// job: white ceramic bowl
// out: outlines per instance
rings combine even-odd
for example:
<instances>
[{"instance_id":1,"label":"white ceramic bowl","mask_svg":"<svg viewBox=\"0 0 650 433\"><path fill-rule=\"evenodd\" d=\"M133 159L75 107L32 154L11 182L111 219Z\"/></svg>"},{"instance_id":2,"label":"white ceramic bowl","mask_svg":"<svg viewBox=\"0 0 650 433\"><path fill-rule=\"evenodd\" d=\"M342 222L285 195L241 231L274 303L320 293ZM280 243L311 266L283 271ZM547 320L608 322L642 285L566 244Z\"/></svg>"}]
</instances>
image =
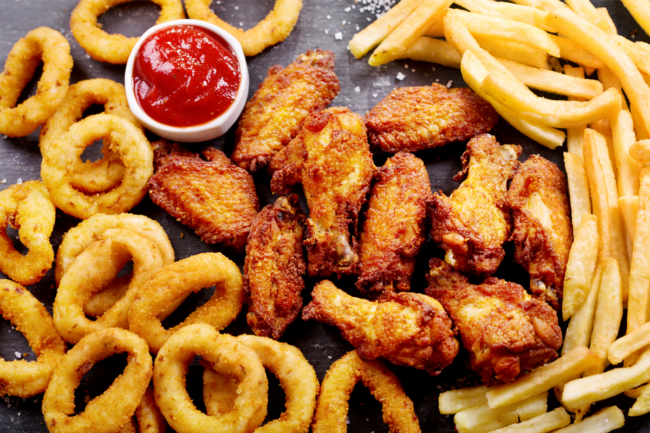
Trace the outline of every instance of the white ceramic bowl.
<instances>
[{"instance_id":1,"label":"white ceramic bowl","mask_svg":"<svg viewBox=\"0 0 650 433\"><path fill-rule=\"evenodd\" d=\"M241 46L237 39L227 32L212 24L204 21L188 19L183 19L166 22L152 27L143 34L134 47L129 57L125 73L125 90L130 109L141 124L154 133L170 140L182 142L197 142L210 140L219 137L228 131L237 120L243 109L248 95L249 85L249 75L246 60ZM178 25L190 25L204 28L222 37L232 48L239 63L241 80L235 100L227 110L218 117L207 123L189 127L174 127L159 122L150 117L140 106L134 93L133 76L133 69L136 55L144 42L151 34L165 28Z\"/></svg>"}]
</instances>

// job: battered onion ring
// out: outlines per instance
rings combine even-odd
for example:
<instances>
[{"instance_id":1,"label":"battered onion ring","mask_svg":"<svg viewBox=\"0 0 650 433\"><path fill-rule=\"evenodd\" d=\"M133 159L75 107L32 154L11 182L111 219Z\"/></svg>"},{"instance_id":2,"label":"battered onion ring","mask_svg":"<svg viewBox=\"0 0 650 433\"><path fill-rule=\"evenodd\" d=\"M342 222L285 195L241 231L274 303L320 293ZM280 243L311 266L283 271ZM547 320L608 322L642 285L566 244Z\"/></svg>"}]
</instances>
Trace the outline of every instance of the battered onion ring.
<instances>
[{"instance_id":1,"label":"battered onion ring","mask_svg":"<svg viewBox=\"0 0 650 433\"><path fill-rule=\"evenodd\" d=\"M29 181L18 185L14 185L0 192L0 269L5 275L23 285L30 285L39 282L51 267L54 257L53 249L49 239L54 227L56 211L45 186L39 181ZM29 251L26 255L22 255L14 247L6 232L7 225L17 228L20 240Z\"/></svg>"},{"instance_id":2,"label":"battered onion ring","mask_svg":"<svg viewBox=\"0 0 650 433\"><path fill-rule=\"evenodd\" d=\"M111 7L131 1L132 0L81 0L72 12L70 26L73 35L81 47L85 49L89 56L98 61L116 64L126 64L132 50L138 39L137 37L126 37L120 34L109 34L99 28L97 21L98 16L104 13ZM181 0L150 0L154 3L161 6L161 12L156 24L168 21L185 18Z\"/></svg>"},{"instance_id":3,"label":"battered onion ring","mask_svg":"<svg viewBox=\"0 0 650 433\"><path fill-rule=\"evenodd\" d=\"M126 330L117 328L108 328L88 335L79 341L63 358L55 370L44 396L42 409L46 424L51 433L75 433L79 432L114 433L127 423L140 403L152 377L152 360L145 342L136 335ZM74 416L74 393L83 375L91 369L94 364L114 354L128 352L126 368L103 394L90 401L82 413Z\"/></svg>"},{"instance_id":4,"label":"battered onion ring","mask_svg":"<svg viewBox=\"0 0 650 433\"><path fill-rule=\"evenodd\" d=\"M237 340L254 350L265 368L269 370L278 378L286 396L286 410L279 419L270 422L263 426L256 429L254 433L302 433L308 431L314 411L319 388L319 383L315 372L313 368L297 348L285 343L281 343L269 338L249 335L240 335ZM236 397L238 383L232 378L218 373L211 369L206 368L203 375L203 394L207 415L220 416L233 410Z\"/></svg>"},{"instance_id":5,"label":"battered onion ring","mask_svg":"<svg viewBox=\"0 0 650 433\"><path fill-rule=\"evenodd\" d=\"M129 121L139 128L141 127L129 108L123 85L108 79L98 78L96 79L84 80L70 86L63 101L53 116L49 118L41 128L40 133L39 145L41 149L47 148L51 142L60 136L73 124L82 118L84 111L94 104L103 104L105 113L115 115ZM110 138L104 141L102 152L104 156L101 160L90 162L76 161L71 177L71 183L73 187L88 193L93 193L107 191L119 185L124 173L124 167L115 153L110 151Z\"/></svg>"},{"instance_id":6,"label":"battered onion ring","mask_svg":"<svg viewBox=\"0 0 650 433\"><path fill-rule=\"evenodd\" d=\"M145 216L125 213L116 215L97 214L82 222L65 234L56 254L55 281L58 287L62 278L79 254L95 241L100 239L105 231L111 229L125 229L132 230L149 239L155 243L162 256L163 265L172 264L175 259L173 248L165 231L159 223ZM93 295L84 307L84 313L91 317L99 317L121 298L127 290L132 273L116 278L101 291Z\"/></svg>"},{"instance_id":7,"label":"battered onion ring","mask_svg":"<svg viewBox=\"0 0 650 433\"><path fill-rule=\"evenodd\" d=\"M346 419L348 410L348 402L350 394L359 380L367 387L376 399L382 403L384 421L392 431L403 433L421 433L417 417L414 410L412 401L406 396L398 378L382 363L378 361L363 362L358 356L355 350L345 355L331 366L322 383L321 390L312 427L313 433L342 433L347 431Z\"/></svg>"},{"instance_id":8,"label":"battered onion ring","mask_svg":"<svg viewBox=\"0 0 650 433\"><path fill-rule=\"evenodd\" d=\"M268 383L265 371L259 359L251 348L238 342L236 338L225 334L219 334L211 325L201 324L193 324L182 329L170 337L161 349L155 361L153 378L155 400L170 426L179 433L225 432L233 433L251 432L263 422L267 412L268 394ZM234 404L235 409L231 412L217 417L204 414L196 408L188 394L185 384L187 370L195 355L201 355L204 361L209 363L211 368L224 375L236 378L240 385Z\"/></svg>"},{"instance_id":9,"label":"battered onion ring","mask_svg":"<svg viewBox=\"0 0 650 433\"><path fill-rule=\"evenodd\" d=\"M66 352L66 345L55 329L52 318L42 304L22 286L9 280L1 279L0 284L0 314L14 325L25 337L37 357L37 361L31 362L24 360L7 361L0 359L0 396L11 395L26 398L44 392L48 385L54 370Z\"/></svg>"},{"instance_id":10,"label":"battered onion ring","mask_svg":"<svg viewBox=\"0 0 650 433\"><path fill-rule=\"evenodd\" d=\"M160 411L156 405L153 393L153 389L150 385L147 389L140 403L135 411L134 417L126 424L121 428L119 433L164 433L166 430L166 423Z\"/></svg>"},{"instance_id":11,"label":"battered onion ring","mask_svg":"<svg viewBox=\"0 0 650 433\"><path fill-rule=\"evenodd\" d=\"M0 134L16 137L20 137L28 135L34 131L54 113L64 98L68 87L70 75L73 65L73 61L70 52L70 46L65 37L55 30L45 27L39 27L29 32L24 39L20 39L12 48L5 63L5 68L0 77ZM36 94L15 107L22 91L33 76L41 60L43 61L43 72L37 86Z\"/></svg>"},{"instance_id":12,"label":"battered onion ring","mask_svg":"<svg viewBox=\"0 0 650 433\"><path fill-rule=\"evenodd\" d=\"M281 42L288 37L297 22L302 6L302 0L276 0L274 8L267 16L254 27L246 31L232 26L219 18L211 11L210 6L212 0L185 0L185 7L190 18L206 21L218 26L235 37L241 43L245 56L254 56L269 47Z\"/></svg>"},{"instance_id":13,"label":"battered onion ring","mask_svg":"<svg viewBox=\"0 0 650 433\"><path fill-rule=\"evenodd\" d=\"M141 286L161 269L163 265L161 254L155 244L149 239L131 230L110 229L104 233L101 240L92 244L80 254L61 280L53 306L54 322L59 332L66 341L75 343L88 334L101 329L113 327L128 328L128 312ZM83 307L90 297L113 279L129 259L133 260L134 275L124 296L97 320L92 321L84 316Z\"/></svg>"},{"instance_id":14,"label":"battered onion ring","mask_svg":"<svg viewBox=\"0 0 650 433\"><path fill-rule=\"evenodd\" d=\"M192 256L164 267L151 279L141 287L128 315L129 329L146 340L152 353L158 353L163 345L175 332L191 324L201 323L210 325L213 329L221 330L233 321L241 310L244 301L243 280L239 268L231 261L220 253L204 253ZM196 292L216 284L216 289L212 297L203 305L193 312L180 324L167 330L163 326L159 318L160 313L169 311L176 300L192 292Z\"/></svg>"},{"instance_id":15,"label":"battered onion ring","mask_svg":"<svg viewBox=\"0 0 650 433\"><path fill-rule=\"evenodd\" d=\"M147 182L153 173L153 151L142 131L126 120L110 114L97 114L86 118L72 125L67 132L51 143L45 151L41 168L41 176L50 193L52 200L56 206L68 214L84 220L97 213L115 214L128 211L140 202L147 191ZM69 175L86 147L98 139L111 136L111 149L119 154L125 169L124 176L120 185L112 190L102 193L87 195L73 187Z\"/></svg>"}]
</instances>

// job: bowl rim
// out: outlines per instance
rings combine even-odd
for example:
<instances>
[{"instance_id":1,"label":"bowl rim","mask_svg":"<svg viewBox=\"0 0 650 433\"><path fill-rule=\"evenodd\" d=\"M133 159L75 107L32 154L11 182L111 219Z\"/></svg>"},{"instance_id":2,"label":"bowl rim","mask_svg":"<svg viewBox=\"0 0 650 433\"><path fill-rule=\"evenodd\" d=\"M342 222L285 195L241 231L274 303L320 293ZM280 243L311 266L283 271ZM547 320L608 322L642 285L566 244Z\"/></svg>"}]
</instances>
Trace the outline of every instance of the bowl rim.
<instances>
[{"instance_id":1,"label":"bowl rim","mask_svg":"<svg viewBox=\"0 0 650 433\"><path fill-rule=\"evenodd\" d=\"M209 22L195 19L177 19L154 25L142 34L133 48L130 54L126 65L124 82L127 99L130 109L139 121L153 130L158 130L177 135L182 134L194 134L222 127L234 116L238 117L242 110L237 110L241 99L246 100L248 91L246 84L248 80L248 69L246 59L239 41L228 32ZM211 121L198 125L183 127L170 126L154 119L143 110L135 96L133 81L133 71L135 58L142 45L154 32L177 25L202 27L213 32L225 40L228 45L233 49L240 68L240 80L237 95L227 110Z\"/></svg>"}]
</instances>

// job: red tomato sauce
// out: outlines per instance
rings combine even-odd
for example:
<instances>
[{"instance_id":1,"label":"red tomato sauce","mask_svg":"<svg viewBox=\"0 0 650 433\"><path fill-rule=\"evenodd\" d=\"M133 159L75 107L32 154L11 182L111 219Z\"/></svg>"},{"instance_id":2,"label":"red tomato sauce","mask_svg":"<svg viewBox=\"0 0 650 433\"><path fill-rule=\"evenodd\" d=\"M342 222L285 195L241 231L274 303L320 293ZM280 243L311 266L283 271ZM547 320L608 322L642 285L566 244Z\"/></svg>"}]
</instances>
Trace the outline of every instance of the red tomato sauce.
<instances>
[{"instance_id":1,"label":"red tomato sauce","mask_svg":"<svg viewBox=\"0 0 650 433\"><path fill-rule=\"evenodd\" d=\"M241 79L241 74L236 55L226 41L216 34L200 27L179 25L166 28L150 36L142 45L134 61L133 82L136 98L142 109L151 117L157 121L170 126L185 127L200 125L215 119L229 108L235 99Z\"/></svg>"}]
</instances>

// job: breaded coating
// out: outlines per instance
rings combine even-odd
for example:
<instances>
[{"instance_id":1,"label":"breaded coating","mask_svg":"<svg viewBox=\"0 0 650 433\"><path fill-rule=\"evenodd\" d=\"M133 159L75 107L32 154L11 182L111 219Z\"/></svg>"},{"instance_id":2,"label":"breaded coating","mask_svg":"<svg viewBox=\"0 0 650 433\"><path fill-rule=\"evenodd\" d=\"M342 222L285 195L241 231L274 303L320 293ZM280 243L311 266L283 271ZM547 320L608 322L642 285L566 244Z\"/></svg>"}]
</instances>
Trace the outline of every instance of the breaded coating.
<instances>
[{"instance_id":1,"label":"breaded coating","mask_svg":"<svg viewBox=\"0 0 650 433\"><path fill-rule=\"evenodd\" d=\"M494 273L505 256L505 252L502 245L509 239L511 231L511 217L506 201L507 183L514 175L519 163L517 159L521 153L521 147L514 145L499 145L493 135L483 134L468 141L466 152L462 156L463 170L454 177L455 182L466 178L463 183L448 197L441 192L434 194L428 205L433 240L439 244L446 252L445 260L457 270L473 276L486 277Z\"/></svg>"},{"instance_id":2,"label":"breaded coating","mask_svg":"<svg viewBox=\"0 0 650 433\"><path fill-rule=\"evenodd\" d=\"M549 305L530 296L520 285L491 277L479 285L469 284L467 278L456 272L444 261L435 258L430 261L430 271L427 277L429 286L426 290L426 294L438 300L444 307L460 334L463 345L470 355L469 367L480 375L484 383L489 385L499 382L509 382L522 374L557 358L557 351L562 345L562 334L556 313Z\"/></svg>"},{"instance_id":3,"label":"breaded coating","mask_svg":"<svg viewBox=\"0 0 650 433\"><path fill-rule=\"evenodd\" d=\"M512 210L514 229L512 235L515 245L515 261L529 272L531 278L530 289L533 294L550 303L554 308L559 309L559 301L562 297L565 272L573 237L566 180L564 175L555 164L537 155L533 155L520 166L512 181L507 197L508 205Z\"/></svg>"},{"instance_id":4,"label":"breaded coating","mask_svg":"<svg viewBox=\"0 0 650 433\"><path fill-rule=\"evenodd\" d=\"M302 182L310 211L304 243L308 254L308 276L350 275L355 273L358 261L357 224L360 210L365 201L376 168L369 149L365 126L361 117L346 108L329 108L308 117L299 136L291 144L286 153L293 155L289 162L274 174L271 184L272 191L277 194L285 194L296 181Z\"/></svg>"},{"instance_id":5,"label":"breaded coating","mask_svg":"<svg viewBox=\"0 0 650 433\"><path fill-rule=\"evenodd\" d=\"M335 57L333 51L317 49L308 51L285 68L277 65L270 68L267 76L251 99L246 105L240 118L236 134L236 143L232 158L238 166L254 172L266 166L276 152L282 149L299 133L304 121L309 114L325 109L340 91L339 81L334 71Z\"/></svg>"},{"instance_id":6,"label":"breaded coating","mask_svg":"<svg viewBox=\"0 0 650 433\"><path fill-rule=\"evenodd\" d=\"M394 90L366 114L366 124L372 145L386 152L394 153L401 151L412 152L442 146L448 143L467 140L476 135L489 132L498 122L498 115L489 103L485 101L468 88L457 88L449 89L442 85L434 83L429 87L403 87Z\"/></svg>"},{"instance_id":7,"label":"breaded coating","mask_svg":"<svg viewBox=\"0 0 650 433\"><path fill-rule=\"evenodd\" d=\"M149 195L153 201L182 223L193 229L205 244L220 244L239 252L244 250L252 222L259 210L259 203L252 176L246 171L234 165L221 150L207 147L200 155L183 149L178 145L163 140L153 143L155 173L148 182Z\"/></svg>"},{"instance_id":8,"label":"breaded coating","mask_svg":"<svg viewBox=\"0 0 650 433\"><path fill-rule=\"evenodd\" d=\"M303 301L300 295L304 287L303 276L306 268L302 250L303 232L306 217L299 204L297 195L293 194L287 197L280 197L274 204L264 207L253 221L246 249L246 257L244 267L244 285L249 311L246 317L249 325L256 335L276 339L280 338L290 323L294 321L303 307Z\"/></svg>"},{"instance_id":9,"label":"breaded coating","mask_svg":"<svg viewBox=\"0 0 650 433\"><path fill-rule=\"evenodd\" d=\"M387 160L384 166L380 168L375 176L377 180L372 189L367 212L360 237L360 256L357 287L362 293L370 292L371 299L385 291L408 291L417 255L426 237L426 202L431 199L432 193L428 175L424 163L418 158L409 153L400 152Z\"/></svg>"},{"instance_id":10,"label":"breaded coating","mask_svg":"<svg viewBox=\"0 0 650 433\"><path fill-rule=\"evenodd\" d=\"M459 347L451 322L440 303L426 295L411 293L386 293L376 302L350 296L336 287L327 279L316 285L312 293L312 301L303 309L302 320L314 319L320 322L338 327L344 338L354 346L360 358L366 362L381 357L397 365L408 366L423 370L435 376L451 363L458 353Z\"/></svg>"}]
</instances>

